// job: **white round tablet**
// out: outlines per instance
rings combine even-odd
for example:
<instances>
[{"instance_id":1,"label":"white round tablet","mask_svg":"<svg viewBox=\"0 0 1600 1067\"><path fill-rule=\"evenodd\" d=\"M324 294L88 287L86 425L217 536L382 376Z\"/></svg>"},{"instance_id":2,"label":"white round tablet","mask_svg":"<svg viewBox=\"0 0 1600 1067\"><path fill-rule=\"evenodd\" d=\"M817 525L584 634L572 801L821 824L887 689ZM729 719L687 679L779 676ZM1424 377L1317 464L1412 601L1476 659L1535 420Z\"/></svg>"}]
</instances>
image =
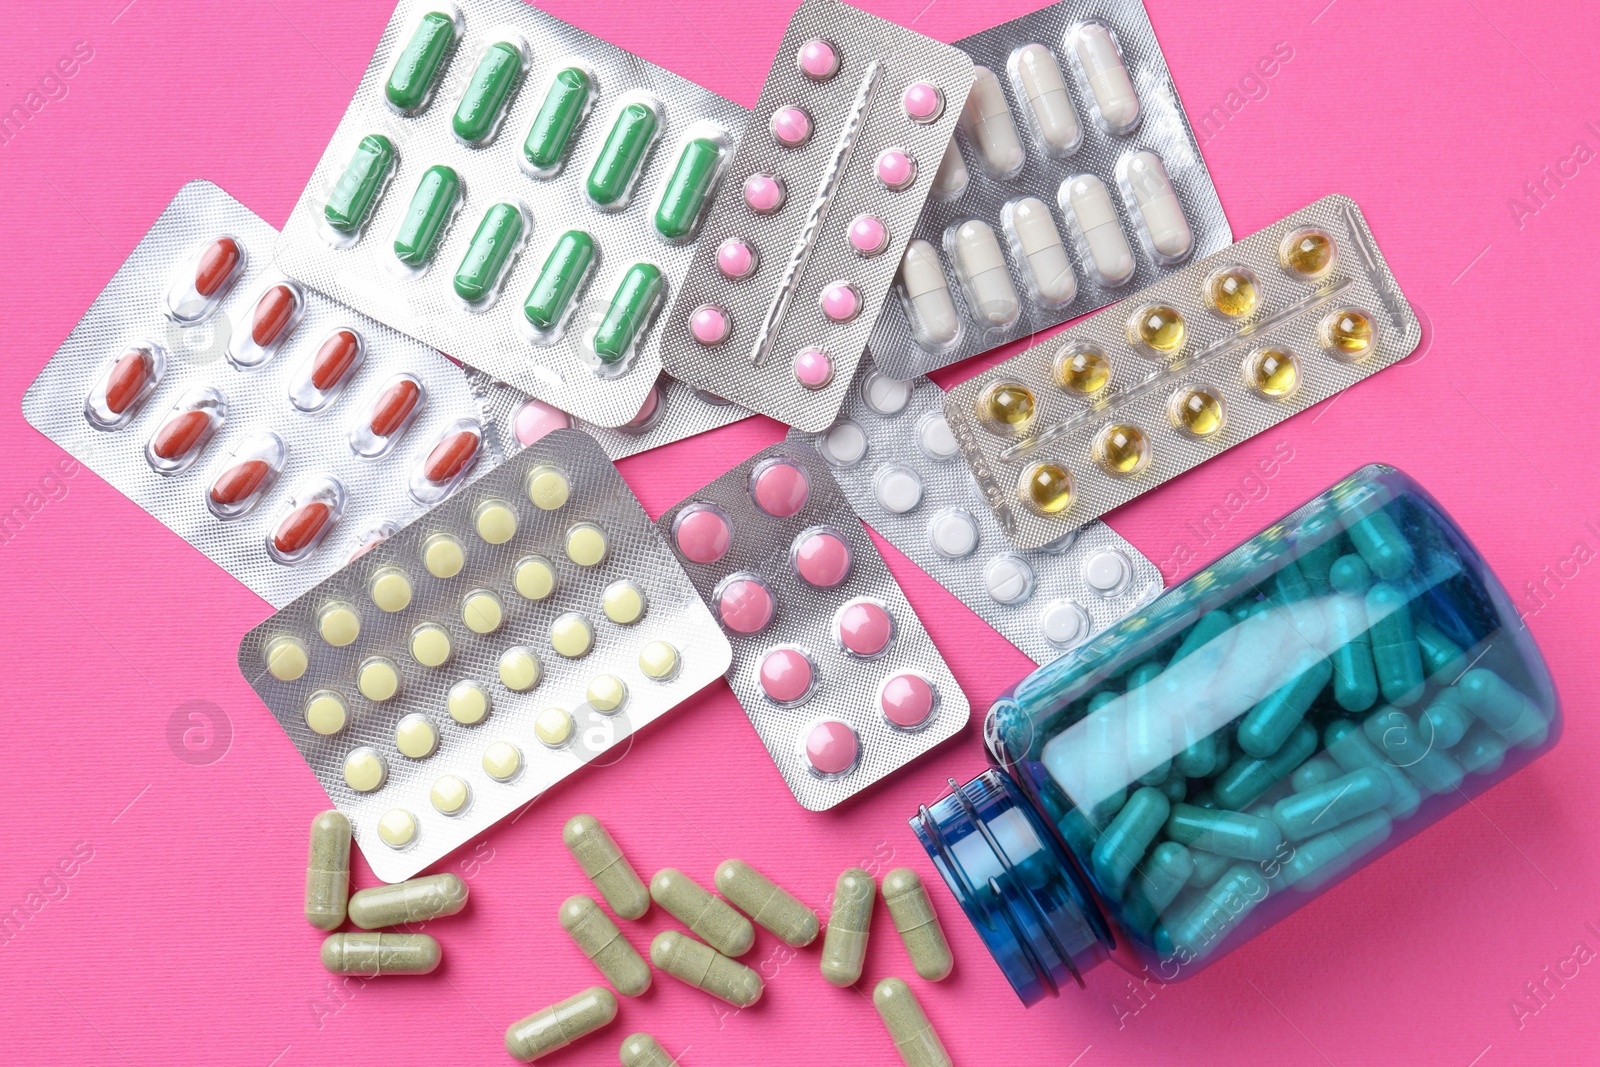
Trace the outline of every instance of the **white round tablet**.
<instances>
[{"instance_id":1,"label":"white round tablet","mask_svg":"<svg viewBox=\"0 0 1600 1067\"><path fill-rule=\"evenodd\" d=\"M874 371L868 373L862 383L861 390L862 399L870 409L880 415L891 416L899 414L909 403L912 392L912 382L890 379Z\"/></svg>"},{"instance_id":2,"label":"white round tablet","mask_svg":"<svg viewBox=\"0 0 1600 1067\"><path fill-rule=\"evenodd\" d=\"M900 465L887 465L878 471L874 480L874 491L879 504L886 510L895 514L902 514L915 508L921 501L923 490L922 480L915 471Z\"/></svg>"},{"instance_id":3,"label":"white round tablet","mask_svg":"<svg viewBox=\"0 0 1600 1067\"><path fill-rule=\"evenodd\" d=\"M1087 612L1079 605L1067 599L1058 599L1047 604L1042 610L1039 617L1040 631L1045 640L1055 647L1065 649L1079 644L1088 634L1091 624Z\"/></svg>"},{"instance_id":4,"label":"white round tablet","mask_svg":"<svg viewBox=\"0 0 1600 1067\"><path fill-rule=\"evenodd\" d=\"M1109 596L1121 591L1131 577L1131 566L1126 556L1119 551L1109 549L1098 552L1084 564L1084 580L1098 593Z\"/></svg>"},{"instance_id":5,"label":"white round tablet","mask_svg":"<svg viewBox=\"0 0 1600 1067\"><path fill-rule=\"evenodd\" d=\"M1033 571L1027 562L1018 556L1008 553L995 558L985 570L986 589L993 600L999 603L1009 605L1023 602L1032 594L1035 580Z\"/></svg>"},{"instance_id":6,"label":"white round tablet","mask_svg":"<svg viewBox=\"0 0 1600 1067\"><path fill-rule=\"evenodd\" d=\"M818 438L817 447L825 459L836 466L850 466L860 461L867 451L867 437L860 425L848 420L841 420Z\"/></svg>"},{"instance_id":7,"label":"white round tablet","mask_svg":"<svg viewBox=\"0 0 1600 1067\"><path fill-rule=\"evenodd\" d=\"M922 421L918 428L918 438L919 446L924 453L935 459L948 459L958 454L959 446L953 433L943 415L937 412L932 412Z\"/></svg>"},{"instance_id":8,"label":"white round tablet","mask_svg":"<svg viewBox=\"0 0 1600 1067\"><path fill-rule=\"evenodd\" d=\"M973 515L964 508L949 508L935 515L929 527L931 546L940 555L949 559L963 558L974 551L979 541L979 528Z\"/></svg>"}]
</instances>

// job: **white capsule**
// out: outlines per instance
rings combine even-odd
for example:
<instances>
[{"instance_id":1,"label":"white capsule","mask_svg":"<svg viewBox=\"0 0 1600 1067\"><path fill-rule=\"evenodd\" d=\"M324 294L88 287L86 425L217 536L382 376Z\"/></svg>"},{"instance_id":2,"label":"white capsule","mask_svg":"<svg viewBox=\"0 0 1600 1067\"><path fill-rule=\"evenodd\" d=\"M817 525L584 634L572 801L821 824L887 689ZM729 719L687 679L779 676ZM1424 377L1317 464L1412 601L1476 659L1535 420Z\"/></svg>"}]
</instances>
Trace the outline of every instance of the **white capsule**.
<instances>
[{"instance_id":1,"label":"white capsule","mask_svg":"<svg viewBox=\"0 0 1600 1067\"><path fill-rule=\"evenodd\" d=\"M954 138L952 138L937 170L929 194L936 199L943 201L954 200L963 194L969 183L970 175L959 147Z\"/></svg>"},{"instance_id":2,"label":"white capsule","mask_svg":"<svg viewBox=\"0 0 1600 1067\"><path fill-rule=\"evenodd\" d=\"M1063 182L1062 191L1089 252L1092 265L1105 286L1121 285L1132 276L1134 268L1133 256L1108 193L1102 181L1093 175L1082 175Z\"/></svg>"},{"instance_id":3,"label":"white capsule","mask_svg":"<svg viewBox=\"0 0 1600 1067\"><path fill-rule=\"evenodd\" d=\"M1192 245L1191 231L1161 159L1152 151L1138 151L1122 160L1122 176L1129 189L1154 249L1164 263L1176 262L1188 254Z\"/></svg>"},{"instance_id":4,"label":"white capsule","mask_svg":"<svg viewBox=\"0 0 1600 1067\"><path fill-rule=\"evenodd\" d=\"M987 165L996 176L1005 177L1015 172L1023 164L1023 149L1000 84L992 70L983 66L976 66L974 83L962 115L962 125Z\"/></svg>"},{"instance_id":5,"label":"white capsule","mask_svg":"<svg viewBox=\"0 0 1600 1067\"><path fill-rule=\"evenodd\" d=\"M1018 313L1018 298L995 232L988 224L977 220L968 220L957 227L953 241L958 266L971 298L972 310L977 320L1000 327L1014 321Z\"/></svg>"},{"instance_id":6,"label":"white capsule","mask_svg":"<svg viewBox=\"0 0 1600 1067\"><path fill-rule=\"evenodd\" d=\"M1082 131L1075 109L1067 91L1061 70L1053 53L1043 45L1035 43L1024 46L1013 53L1012 63L1022 94L1027 100L1038 137L1053 155L1068 155L1080 146Z\"/></svg>"},{"instance_id":7,"label":"white capsule","mask_svg":"<svg viewBox=\"0 0 1600 1067\"><path fill-rule=\"evenodd\" d=\"M1108 132L1119 135L1130 132L1140 119L1140 105L1116 43L1106 25L1091 22L1079 26L1074 34L1074 48L1086 81L1094 97L1103 123Z\"/></svg>"},{"instance_id":8,"label":"white capsule","mask_svg":"<svg viewBox=\"0 0 1600 1067\"><path fill-rule=\"evenodd\" d=\"M1027 196L1010 206L1009 221L1028 267L1029 273L1040 298L1052 304L1061 304L1071 300L1077 293L1076 280L1050 209L1042 200Z\"/></svg>"},{"instance_id":9,"label":"white capsule","mask_svg":"<svg viewBox=\"0 0 1600 1067\"><path fill-rule=\"evenodd\" d=\"M900 268L900 280L908 303L914 336L923 347L938 348L955 340L959 326L956 310L949 292L937 250L928 241L917 239L909 243Z\"/></svg>"}]
</instances>

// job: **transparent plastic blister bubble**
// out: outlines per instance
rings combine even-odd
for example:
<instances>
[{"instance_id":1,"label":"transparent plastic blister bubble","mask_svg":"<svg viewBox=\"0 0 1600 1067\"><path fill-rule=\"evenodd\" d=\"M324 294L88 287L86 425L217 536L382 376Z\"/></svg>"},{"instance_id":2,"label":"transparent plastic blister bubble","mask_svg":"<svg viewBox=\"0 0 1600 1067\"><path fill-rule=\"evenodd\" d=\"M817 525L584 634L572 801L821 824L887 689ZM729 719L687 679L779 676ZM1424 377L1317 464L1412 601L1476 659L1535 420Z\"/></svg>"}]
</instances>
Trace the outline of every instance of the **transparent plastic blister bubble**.
<instances>
[{"instance_id":1,"label":"transparent plastic blister bubble","mask_svg":"<svg viewBox=\"0 0 1600 1067\"><path fill-rule=\"evenodd\" d=\"M831 421L844 397L971 86L971 61L951 47L832 0L805 0L791 21L685 276L661 327L663 363L674 376L791 425L818 432Z\"/></svg>"},{"instance_id":2,"label":"transparent plastic blister bubble","mask_svg":"<svg viewBox=\"0 0 1600 1067\"><path fill-rule=\"evenodd\" d=\"M1102 522L1094 522L1046 548L1019 551L1008 541L982 499L943 415L944 392L929 379L890 380L868 364L863 367L834 425L819 435L790 430L789 440L808 442L827 460L842 491L863 520L1018 648L1041 665L1079 644L1160 595L1163 584L1157 567Z\"/></svg>"},{"instance_id":3,"label":"transparent plastic blister bubble","mask_svg":"<svg viewBox=\"0 0 1600 1067\"><path fill-rule=\"evenodd\" d=\"M375 874L389 883L408 878L603 754L720 676L729 666L729 645L675 559L599 445L577 430L550 434L380 544L249 632L239 645L239 668L277 719L351 827Z\"/></svg>"},{"instance_id":4,"label":"transparent plastic blister bubble","mask_svg":"<svg viewBox=\"0 0 1600 1067\"><path fill-rule=\"evenodd\" d=\"M1145 9L1139 0L1064 0L956 42L980 68L954 142L948 150L893 289L868 344L874 361L887 376L906 380L1107 305L1158 280L1183 263L1227 247L1233 236Z\"/></svg>"},{"instance_id":5,"label":"transparent plastic blister bubble","mask_svg":"<svg viewBox=\"0 0 1600 1067\"><path fill-rule=\"evenodd\" d=\"M1013 543L1028 549L1052 543L1091 520L1411 354L1420 342L1420 326L1354 201L1332 194L1212 256L1196 261L1083 323L1019 354L948 391L944 412L987 502Z\"/></svg>"},{"instance_id":6,"label":"transparent plastic blister bubble","mask_svg":"<svg viewBox=\"0 0 1600 1067\"><path fill-rule=\"evenodd\" d=\"M765 449L665 512L656 523L733 645L729 683L796 799L808 810L822 811L844 801L959 731L968 719L969 703L819 455L806 444L787 441Z\"/></svg>"},{"instance_id":7,"label":"transparent plastic blister bubble","mask_svg":"<svg viewBox=\"0 0 1600 1067\"><path fill-rule=\"evenodd\" d=\"M281 606L325 578L382 533L406 522L449 490L500 462L499 433L459 368L435 351L280 274L271 263L276 231L212 183L194 180L181 188L25 393L23 413L34 426L270 603ZM472 437L453 480L420 497L411 490L445 428L466 428Z\"/></svg>"},{"instance_id":8,"label":"transparent plastic blister bubble","mask_svg":"<svg viewBox=\"0 0 1600 1067\"><path fill-rule=\"evenodd\" d=\"M276 253L288 273L565 411L596 425L618 426L635 417L661 370L656 321L682 276L748 113L739 106L517 0L400 0L342 121L291 215Z\"/></svg>"}]
</instances>

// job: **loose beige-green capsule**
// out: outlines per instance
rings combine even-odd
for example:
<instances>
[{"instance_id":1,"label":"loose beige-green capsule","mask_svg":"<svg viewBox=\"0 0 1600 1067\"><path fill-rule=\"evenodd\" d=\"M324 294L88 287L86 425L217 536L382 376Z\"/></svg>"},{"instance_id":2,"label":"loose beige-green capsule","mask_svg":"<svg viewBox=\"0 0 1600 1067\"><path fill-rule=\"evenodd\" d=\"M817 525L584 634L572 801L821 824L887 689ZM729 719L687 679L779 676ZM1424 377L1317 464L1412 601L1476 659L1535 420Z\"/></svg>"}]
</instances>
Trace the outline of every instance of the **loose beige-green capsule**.
<instances>
[{"instance_id":1,"label":"loose beige-green capsule","mask_svg":"<svg viewBox=\"0 0 1600 1067\"><path fill-rule=\"evenodd\" d=\"M842 988L852 986L860 979L867 947L869 928L876 896L876 884L869 873L857 866L844 871L837 880L833 904L825 936L820 965L822 975L829 983Z\"/></svg>"},{"instance_id":2,"label":"loose beige-green capsule","mask_svg":"<svg viewBox=\"0 0 1600 1067\"><path fill-rule=\"evenodd\" d=\"M647 912L651 898L642 881L603 825L592 815L580 814L573 817L566 823L563 834L564 843L615 913L624 919L637 920Z\"/></svg>"},{"instance_id":3,"label":"loose beige-green capsule","mask_svg":"<svg viewBox=\"0 0 1600 1067\"><path fill-rule=\"evenodd\" d=\"M506 1050L513 1058L529 1063L541 1056L565 1047L612 1022L617 1014L617 1001L612 991L596 985L513 1024L507 1029L504 1042Z\"/></svg>"},{"instance_id":4,"label":"loose beige-green capsule","mask_svg":"<svg viewBox=\"0 0 1600 1067\"><path fill-rule=\"evenodd\" d=\"M921 978L930 981L940 981L949 975L953 968L953 956L927 893L918 875L908 868L896 868L887 874L882 885L884 899L914 967Z\"/></svg>"},{"instance_id":5,"label":"loose beige-green capsule","mask_svg":"<svg viewBox=\"0 0 1600 1067\"><path fill-rule=\"evenodd\" d=\"M753 920L792 947L802 947L814 941L821 929L817 913L747 864L737 859L724 860L717 868L713 877L718 891Z\"/></svg>"},{"instance_id":6,"label":"loose beige-green capsule","mask_svg":"<svg viewBox=\"0 0 1600 1067\"><path fill-rule=\"evenodd\" d=\"M351 828L347 817L334 809L317 815L311 823L309 851L304 900L304 915L311 925L322 930L333 930L342 924L346 916L349 880L348 874Z\"/></svg>"},{"instance_id":7,"label":"loose beige-green capsule","mask_svg":"<svg viewBox=\"0 0 1600 1067\"><path fill-rule=\"evenodd\" d=\"M892 977L881 980L875 988L873 998L875 1006L891 1036L906 1067L951 1067L952 1061L907 983L901 979Z\"/></svg>"},{"instance_id":8,"label":"loose beige-green capsule","mask_svg":"<svg viewBox=\"0 0 1600 1067\"><path fill-rule=\"evenodd\" d=\"M568 898L559 909L559 921L577 946L621 994L632 997L641 995L651 985L651 975L648 967L632 945L622 936L617 927L593 899L586 895L579 894Z\"/></svg>"},{"instance_id":9,"label":"loose beige-green capsule","mask_svg":"<svg viewBox=\"0 0 1600 1067\"><path fill-rule=\"evenodd\" d=\"M432 972L440 963L442 955L439 943L431 936L423 934L379 933L335 933L326 938L321 947L321 963L331 973L372 977L389 974L424 974Z\"/></svg>"},{"instance_id":10,"label":"loose beige-green capsule","mask_svg":"<svg viewBox=\"0 0 1600 1067\"><path fill-rule=\"evenodd\" d=\"M649 1033L637 1032L625 1038L620 1048L619 1057L622 1067L675 1067L676 1062Z\"/></svg>"},{"instance_id":11,"label":"loose beige-green capsule","mask_svg":"<svg viewBox=\"0 0 1600 1067\"><path fill-rule=\"evenodd\" d=\"M713 948L677 931L666 931L657 935L652 942L650 951L651 961L656 967L686 983L739 1008L749 1007L759 1000L764 989L761 978L754 970L718 952Z\"/></svg>"},{"instance_id":12,"label":"loose beige-green capsule","mask_svg":"<svg viewBox=\"0 0 1600 1067\"><path fill-rule=\"evenodd\" d=\"M348 908L350 921L355 925L367 930L429 920L459 913L467 904L468 890L462 879L453 873L443 873L389 885L360 890L350 898Z\"/></svg>"},{"instance_id":13,"label":"loose beige-green capsule","mask_svg":"<svg viewBox=\"0 0 1600 1067\"><path fill-rule=\"evenodd\" d=\"M731 957L741 956L753 946L755 934L752 924L725 902L715 896L677 869L667 868L656 873L650 884L650 896L661 906L717 951Z\"/></svg>"}]
</instances>

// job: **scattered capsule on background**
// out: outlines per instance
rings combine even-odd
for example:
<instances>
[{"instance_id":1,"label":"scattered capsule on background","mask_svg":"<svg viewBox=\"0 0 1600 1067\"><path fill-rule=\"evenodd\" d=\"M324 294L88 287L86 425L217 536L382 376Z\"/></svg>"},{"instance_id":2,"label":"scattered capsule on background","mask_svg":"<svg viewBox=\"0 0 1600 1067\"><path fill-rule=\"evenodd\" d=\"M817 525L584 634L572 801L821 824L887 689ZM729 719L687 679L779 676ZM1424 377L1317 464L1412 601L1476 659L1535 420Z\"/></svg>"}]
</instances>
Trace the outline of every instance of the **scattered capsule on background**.
<instances>
[{"instance_id":1,"label":"scattered capsule on background","mask_svg":"<svg viewBox=\"0 0 1600 1067\"><path fill-rule=\"evenodd\" d=\"M1089 250L1091 263L1103 285L1116 286L1126 282L1135 273L1133 255L1104 183L1098 177L1087 174L1066 180L1062 187L1062 199L1071 211L1082 238Z\"/></svg>"},{"instance_id":2,"label":"scattered capsule on background","mask_svg":"<svg viewBox=\"0 0 1600 1067\"><path fill-rule=\"evenodd\" d=\"M982 321L994 326L1002 326L1015 321L1019 310L1018 298L994 230L983 221L969 220L957 226L953 240L958 265L972 298L972 312Z\"/></svg>"},{"instance_id":3,"label":"scattered capsule on background","mask_svg":"<svg viewBox=\"0 0 1600 1067\"><path fill-rule=\"evenodd\" d=\"M460 877L452 873L443 873L361 890L351 896L348 907L350 922L365 930L426 921L459 913L467 905L468 889Z\"/></svg>"},{"instance_id":4,"label":"scattered capsule on background","mask_svg":"<svg viewBox=\"0 0 1600 1067\"><path fill-rule=\"evenodd\" d=\"M851 867L841 873L836 882L833 905L826 930L820 964L822 975L832 985L843 988L853 985L860 979L868 943L868 937L877 888L872 875L858 867Z\"/></svg>"},{"instance_id":5,"label":"scattered capsule on background","mask_svg":"<svg viewBox=\"0 0 1600 1067\"><path fill-rule=\"evenodd\" d=\"M749 1007L759 1000L764 990L763 982L754 970L718 952L713 948L677 931L669 930L656 935L650 947L651 962L665 973L737 1007Z\"/></svg>"},{"instance_id":6,"label":"scattered capsule on background","mask_svg":"<svg viewBox=\"0 0 1600 1067\"><path fill-rule=\"evenodd\" d=\"M381 134L367 134L357 145L349 161L332 189L324 206L324 216L329 226L341 235L356 236L365 224L390 174L395 156L393 141Z\"/></svg>"},{"instance_id":7,"label":"scattered capsule on background","mask_svg":"<svg viewBox=\"0 0 1600 1067\"><path fill-rule=\"evenodd\" d=\"M983 66L975 66L974 83L961 118L961 126L987 166L998 177L1006 177L1015 172L1024 162L1024 152L1002 88L993 71Z\"/></svg>"},{"instance_id":8,"label":"scattered capsule on background","mask_svg":"<svg viewBox=\"0 0 1600 1067\"><path fill-rule=\"evenodd\" d=\"M588 197L596 205L604 209L620 210L626 203L640 164L655 139L660 119L655 107L646 102L634 101L620 109L597 155L585 186Z\"/></svg>"},{"instance_id":9,"label":"scattered capsule on background","mask_svg":"<svg viewBox=\"0 0 1600 1067\"><path fill-rule=\"evenodd\" d=\"M1032 43L1013 52L1012 61L1039 138L1053 155L1066 155L1074 151L1082 141L1082 130L1054 53L1043 44Z\"/></svg>"},{"instance_id":10,"label":"scattered capsule on background","mask_svg":"<svg viewBox=\"0 0 1600 1067\"><path fill-rule=\"evenodd\" d=\"M646 1032L637 1032L625 1038L619 1050L619 1059L622 1067L675 1067L677 1061L666 1052L655 1038Z\"/></svg>"},{"instance_id":11,"label":"scattered capsule on background","mask_svg":"<svg viewBox=\"0 0 1600 1067\"><path fill-rule=\"evenodd\" d=\"M959 324L955 307L948 288L937 250L927 240L915 239L909 243L900 267L899 276L908 302L913 332L918 342L927 347L940 347L956 339Z\"/></svg>"},{"instance_id":12,"label":"scattered capsule on background","mask_svg":"<svg viewBox=\"0 0 1600 1067\"><path fill-rule=\"evenodd\" d=\"M335 809L319 813L311 822L308 864L306 873L304 912L307 921L318 929L330 931L341 925L346 917L349 886L349 855L351 830L348 818Z\"/></svg>"},{"instance_id":13,"label":"scattered capsule on background","mask_svg":"<svg viewBox=\"0 0 1600 1067\"><path fill-rule=\"evenodd\" d=\"M1106 25L1091 22L1081 25L1073 35L1075 53L1095 101L1101 120L1107 131L1117 135L1128 132L1139 122L1140 104L1116 43Z\"/></svg>"},{"instance_id":14,"label":"scattered capsule on background","mask_svg":"<svg viewBox=\"0 0 1600 1067\"><path fill-rule=\"evenodd\" d=\"M635 340L654 312L663 290L662 272L654 263L634 263L624 274L605 313L595 331L593 345L594 354L604 364L617 364L631 351Z\"/></svg>"},{"instance_id":15,"label":"scattered capsule on background","mask_svg":"<svg viewBox=\"0 0 1600 1067\"><path fill-rule=\"evenodd\" d=\"M457 26L449 15L440 11L430 11L423 15L411 37L402 50L385 84L385 95L390 105L403 114L413 115L425 108L431 97L439 71L455 40Z\"/></svg>"},{"instance_id":16,"label":"scattered capsule on background","mask_svg":"<svg viewBox=\"0 0 1600 1067\"><path fill-rule=\"evenodd\" d=\"M1193 246L1192 233L1162 161L1154 152L1140 151L1128 156L1121 164L1123 175L1132 194L1133 204L1143 221L1153 247L1163 263L1175 263L1188 255Z\"/></svg>"},{"instance_id":17,"label":"scattered capsule on background","mask_svg":"<svg viewBox=\"0 0 1600 1067\"><path fill-rule=\"evenodd\" d=\"M615 1019L618 1007L615 995L605 987L593 986L512 1024L505 1033L504 1043L506 1051L516 1060L528 1062L563 1048L611 1023Z\"/></svg>"},{"instance_id":18,"label":"scattered capsule on background","mask_svg":"<svg viewBox=\"0 0 1600 1067\"><path fill-rule=\"evenodd\" d=\"M559 910L559 921L576 945L622 995L632 997L641 995L651 984L650 970L638 953L594 900L586 895L577 894L564 901Z\"/></svg>"},{"instance_id":19,"label":"scattered capsule on background","mask_svg":"<svg viewBox=\"0 0 1600 1067\"><path fill-rule=\"evenodd\" d=\"M920 877L908 868L895 868L885 875L881 887L883 897L913 965L919 976L928 981L940 981L951 973L954 963L949 945Z\"/></svg>"},{"instance_id":20,"label":"scattered capsule on background","mask_svg":"<svg viewBox=\"0 0 1600 1067\"><path fill-rule=\"evenodd\" d=\"M562 166L572 134L588 112L592 85L589 75L579 67L568 67L556 72L529 130L523 146L524 158L535 176L550 177Z\"/></svg>"},{"instance_id":21,"label":"scattered capsule on background","mask_svg":"<svg viewBox=\"0 0 1600 1067\"><path fill-rule=\"evenodd\" d=\"M732 957L743 955L753 946L755 937L753 925L727 903L714 895L677 869L665 868L655 874L650 884L650 895L652 899L720 953Z\"/></svg>"},{"instance_id":22,"label":"scattered capsule on background","mask_svg":"<svg viewBox=\"0 0 1600 1067\"><path fill-rule=\"evenodd\" d=\"M395 974L427 974L436 969L443 957L439 944L432 936L421 934L353 932L331 934L322 944L320 956L324 968L332 973L372 977Z\"/></svg>"},{"instance_id":23,"label":"scattered capsule on background","mask_svg":"<svg viewBox=\"0 0 1600 1067\"><path fill-rule=\"evenodd\" d=\"M394 238L393 247L396 258L408 267L419 268L431 263L438 240L453 212L460 193L460 180L456 171L448 166L434 165L423 172Z\"/></svg>"},{"instance_id":24,"label":"scattered capsule on background","mask_svg":"<svg viewBox=\"0 0 1600 1067\"><path fill-rule=\"evenodd\" d=\"M604 826L593 815L579 814L568 820L563 831L563 840L585 874L596 886L613 912L624 919L637 920L648 911L651 896L634 869Z\"/></svg>"},{"instance_id":25,"label":"scattered capsule on background","mask_svg":"<svg viewBox=\"0 0 1600 1067\"><path fill-rule=\"evenodd\" d=\"M792 947L802 947L814 941L820 930L820 920L814 911L752 867L738 859L728 859L715 868L714 881L719 892L753 920Z\"/></svg>"},{"instance_id":26,"label":"scattered capsule on background","mask_svg":"<svg viewBox=\"0 0 1600 1067\"><path fill-rule=\"evenodd\" d=\"M891 977L880 980L874 989L873 1002L894 1043L901 1059L907 1067L951 1067L952 1061L908 984L900 978Z\"/></svg>"},{"instance_id":27,"label":"scattered capsule on background","mask_svg":"<svg viewBox=\"0 0 1600 1067\"><path fill-rule=\"evenodd\" d=\"M722 146L707 137L691 139L683 148L664 190L654 216L654 224L658 233L669 240L679 240L692 234L715 179L724 154Z\"/></svg>"},{"instance_id":28,"label":"scattered capsule on background","mask_svg":"<svg viewBox=\"0 0 1600 1067\"><path fill-rule=\"evenodd\" d=\"M1025 197L1011 205L1009 220L1028 267L1028 273L1040 298L1056 305L1073 299L1077 292L1076 278L1067 256L1052 213L1044 202L1034 197Z\"/></svg>"},{"instance_id":29,"label":"scattered capsule on background","mask_svg":"<svg viewBox=\"0 0 1600 1067\"><path fill-rule=\"evenodd\" d=\"M463 92L452 120L452 129L459 139L469 145L478 146L487 142L496 132L507 102L522 72L523 54L516 45L508 41L497 41L482 53Z\"/></svg>"}]
</instances>

